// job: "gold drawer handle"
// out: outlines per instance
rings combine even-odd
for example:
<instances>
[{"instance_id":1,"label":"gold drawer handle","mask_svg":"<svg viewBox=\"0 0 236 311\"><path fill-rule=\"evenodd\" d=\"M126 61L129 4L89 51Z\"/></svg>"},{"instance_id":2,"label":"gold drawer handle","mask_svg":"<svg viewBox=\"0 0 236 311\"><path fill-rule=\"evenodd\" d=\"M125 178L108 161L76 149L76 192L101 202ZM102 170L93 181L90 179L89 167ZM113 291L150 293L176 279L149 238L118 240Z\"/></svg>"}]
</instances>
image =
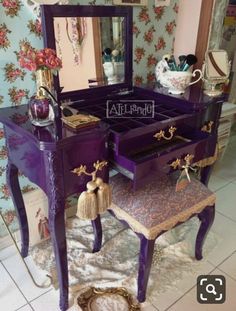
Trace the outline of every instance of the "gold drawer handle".
<instances>
[{"instance_id":1,"label":"gold drawer handle","mask_svg":"<svg viewBox=\"0 0 236 311\"><path fill-rule=\"evenodd\" d=\"M176 169L181 167L181 159L178 159L178 158L169 165L172 167L175 171Z\"/></svg>"},{"instance_id":2,"label":"gold drawer handle","mask_svg":"<svg viewBox=\"0 0 236 311\"><path fill-rule=\"evenodd\" d=\"M194 157L195 156L191 154L187 154L184 158L185 164L185 166L190 166L192 161Z\"/></svg>"},{"instance_id":3,"label":"gold drawer handle","mask_svg":"<svg viewBox=\"0 0 236 311\"><path fill-rule=\"evenodd\" d=\"M204 125L201 129L201 131L209 133L213 132L212 131L212 127L214 123L213 121L209 121L208 123Z\"/></svg>"},{"instance_id":4,"label":"gold drawer handle","mask_svg":"<svg viewBox=\"0 0 236 311\"><path fill-rule=\"evenodd\" d=\"M173 138L174 134L174 132L178 129L175 127L171 126L168 131L170 135L170 136L167 137L165 134L165 131L161 130L159 131L161 132L156 133L153 137L157 138L157 140L161 140L163 138L166 140L171 140Z\"/></svg>"},{"instance_id":5,"label":"gold drawer handle","mask_svg":"<svg viewBox=\"0 0 236 311\"><path fill-rule=\"evenodd\" d=\"M183 160L178 158L170 164L170 168L171 166L174 170L182 168L189 168L194 157L194 155L188 154L184 157L185 164L183 165L181 165L181 160Z\"/></svg>"},{"instance_id":6,"label":"gold drawer handle","mask_svg":"<svg viewBox=\"0 0 236 311\"><path fill-rule=\"evenodd\" d=\"M80 165L80 167L78 167L72 170L73 173L77 174L77 176L82 176L80 175L84 174L88 176L91 176L93 181L96 179L96 175L97 171L101 171L103 168L103 167L107 165L109 163L106 161L100 161L102 162L96 161L98 162L93 163L93 167L96 169L92 172L91 173L87 172L87 168L86 165Z\"/></svg>"}]
</instances>

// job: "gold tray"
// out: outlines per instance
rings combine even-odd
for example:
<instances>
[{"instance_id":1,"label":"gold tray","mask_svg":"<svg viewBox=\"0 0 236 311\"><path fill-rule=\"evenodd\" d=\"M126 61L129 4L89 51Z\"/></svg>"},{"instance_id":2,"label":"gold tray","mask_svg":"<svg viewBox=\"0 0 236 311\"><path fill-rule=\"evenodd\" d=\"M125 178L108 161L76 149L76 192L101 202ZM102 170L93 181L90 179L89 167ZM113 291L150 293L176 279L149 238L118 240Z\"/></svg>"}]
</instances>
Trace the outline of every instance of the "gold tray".
<instances>
[{"instance_id":1,"label":"gold tray","mask_svg":"<svg viewBox=\"0 0 236 311\"><path fill-rule=\"evenodd\" d=\"M88 127L91 125L96 125L100 120L100 119L94 116L85 114L78 114L70 116L66 117L63 117L62 120L67 126L75 130L79 129L80 128Z\"/></svg>"},{"instance_id":2,"label":"gold tray","mask_svg":"<svg viewBox=\"0 0 236 311\"><path fill-rule=\"evenodd\" d=\"M118 288L107 288L103 289L91 287L82 293L77 298L77 303L83 311L108 311L105 306L105 304L103 304L100 309L99 306L99 300L104 299L108 299L113 300L117 299L117 303L122 303L122 299L125 306L126 310L123 311L141 311L141 308L139 304L134 302L132 296L126 289L122 287ZM98 301L98 305L96 307L96 300ZM119 299L116 298L118 297Z\"/></svg>"}]
</instances>

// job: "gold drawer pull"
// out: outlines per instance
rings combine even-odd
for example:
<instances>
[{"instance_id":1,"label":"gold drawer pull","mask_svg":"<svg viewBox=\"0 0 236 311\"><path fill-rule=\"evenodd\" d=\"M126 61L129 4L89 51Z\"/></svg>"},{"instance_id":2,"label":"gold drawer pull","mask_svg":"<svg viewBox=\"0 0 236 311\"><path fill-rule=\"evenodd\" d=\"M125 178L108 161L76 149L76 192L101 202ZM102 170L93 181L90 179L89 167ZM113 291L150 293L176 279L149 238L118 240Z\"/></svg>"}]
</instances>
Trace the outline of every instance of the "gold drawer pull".
<instances>
[{"instance_id":1,"label":"gold drawer pull","mask_svg":"<svg viewBox=\"0 0 236 311\"><path fill-rule=\"evenodd\" d=\"M212 131L212 127L214 123L213 121L209 121L208 123L204 125L201 129L201 131L209 133L213 132Z\"/></svg>"},{"instance_id":2,"label":"gold drawer pull","mask_svg":"<svg viewBox=\"0 0 236 311\"><path fill-rule=\"evenodd\" d=\"M190 166L192 161L194 157L194 155L188 154L184 157L185 165L186 166Z\"/></svg>"},{"instance_id":3,"label":"gold drawer pull","mask_svg":"<svg viewBox=\"0 0 236 311\"><path fill-rule=\"evenodd\" d=\"M175 170L181 167L181 159L178 159L178 158L169 165Z\"/></svg>"},{"instance_id":4,"label":"gold drawer pull","mask_svg":"<svg viewBox=\"0 0 236 311\"><path fill-rule=\"evenodd\" d=\"M88 176L91 176L93 181L96 179L96 175L97 171L101 171L103 168L103 167L107 165L109 163L106 161L100 161L102 162L96 161L98 162L93 163L93 167L96 169L92 172L91 173L87 172L87 168L86 165L80 165L80 167L78 167L72 170L73 173L77 174L77 176L82 176L80 175L84 174Z\"/></svg>"},{"instance_id":5,"label":"gold drawer pull","mask_svg":"<svg viewBox=\"0 0 236 311\"><path fill-rule=\"evenodd\" d=\"M184 157L183 161L185 161L185 163L186 164L182 165L181 164L182 159L177 158L177 159L170 164L170 165L174 170L182 168L189 168L194 157L194 155L188 154Z\"/></svg>"},{"instance_id":6,"label":"gold drawer pull","mask_svg":"<svg viewBox=\"0 0 236 311\"><path fill-rule=\"evenodd\" d=\"M161 132L156 133L153 137L157 138L157 140L161 140L163 138L166 140L171 140L173 138L174 134L174 132L178 129L175 127L171 126L168 131L170 135L170 136L167 137L165 134L165 131L161 130L159 131Z\"/></svg>"}]
</instances>

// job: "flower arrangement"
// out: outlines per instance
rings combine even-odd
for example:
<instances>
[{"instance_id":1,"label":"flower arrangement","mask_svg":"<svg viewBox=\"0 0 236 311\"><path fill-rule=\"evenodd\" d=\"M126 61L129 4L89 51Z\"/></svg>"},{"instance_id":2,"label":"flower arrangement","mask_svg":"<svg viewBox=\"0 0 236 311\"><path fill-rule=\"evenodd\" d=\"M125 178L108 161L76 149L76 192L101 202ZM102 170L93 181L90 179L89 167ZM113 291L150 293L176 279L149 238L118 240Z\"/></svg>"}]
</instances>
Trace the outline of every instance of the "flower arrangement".
<instances>
[{"instance_id":1,"label":"flower arrangement","mask_svg":"<svg viewBox=\"0 0 236 311\"><path fill-rule=\"evenodd\" d=\"M31 71L36 71L42 69L49 69L53 71L57 71L58 70L62 67L62 63L60 59L60 58L57 57L56 52L55 50L49 48L45 48L40 50L35 49L30 46L24 45L21 50L18 54L18 58L20 66L27 69Z\"/></svg>"}]
</instances>

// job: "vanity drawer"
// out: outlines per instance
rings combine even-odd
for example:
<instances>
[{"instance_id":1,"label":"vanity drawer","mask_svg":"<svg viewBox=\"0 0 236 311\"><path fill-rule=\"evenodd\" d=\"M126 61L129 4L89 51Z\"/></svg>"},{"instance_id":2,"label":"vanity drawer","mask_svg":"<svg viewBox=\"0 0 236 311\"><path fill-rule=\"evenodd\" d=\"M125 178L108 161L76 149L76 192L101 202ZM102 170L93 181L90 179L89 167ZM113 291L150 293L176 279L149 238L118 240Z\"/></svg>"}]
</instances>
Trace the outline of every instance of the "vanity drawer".
<instances>
[{"instance_id":1,"label":"vanity drawer","mask_svg":"<svg viewBox=\"0 0 236 311\"><path fill-rule=\"evenodd\" d=\"M165 173L169 173L173 168L169 165L178 158L183 160L186 155L189 154L194 156L193 163L207 157L213 156L215 151L216 137L215 135L210 135L207 133L195 130L193 130L183 136L178 136L168 142L165 141L163 144L157 143L152 145L148 145L145 149L133 151L128 154L117 154L114 152L111 160L116 168L125 175L134 181L135 185L154 171Z\"/></svg>"}]
</instances>

